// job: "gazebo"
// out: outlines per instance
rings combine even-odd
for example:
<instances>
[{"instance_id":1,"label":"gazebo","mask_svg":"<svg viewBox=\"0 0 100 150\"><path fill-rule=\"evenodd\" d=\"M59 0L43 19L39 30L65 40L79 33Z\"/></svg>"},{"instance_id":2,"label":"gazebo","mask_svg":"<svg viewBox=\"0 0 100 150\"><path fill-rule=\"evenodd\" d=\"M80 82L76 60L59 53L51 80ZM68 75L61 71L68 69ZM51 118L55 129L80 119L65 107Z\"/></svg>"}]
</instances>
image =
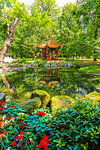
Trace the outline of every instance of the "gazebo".
<instances>
[{"instance_id":1,"label":"gazebo","mask_svg":"<svg viewBox=\"0 0 100 150\"><path fill-rule=\"evenodd\" d=\"M51 41L51 37L49 37L49 39L46 43L42 44L44 43L40 44L38 44L37 47L42 49L42 60L49 60L47 61L53 60L57 61L58 59L58 49L62 48L62 45L61 44L53 43L55 42Z\"/></svg>"}]
</instances>

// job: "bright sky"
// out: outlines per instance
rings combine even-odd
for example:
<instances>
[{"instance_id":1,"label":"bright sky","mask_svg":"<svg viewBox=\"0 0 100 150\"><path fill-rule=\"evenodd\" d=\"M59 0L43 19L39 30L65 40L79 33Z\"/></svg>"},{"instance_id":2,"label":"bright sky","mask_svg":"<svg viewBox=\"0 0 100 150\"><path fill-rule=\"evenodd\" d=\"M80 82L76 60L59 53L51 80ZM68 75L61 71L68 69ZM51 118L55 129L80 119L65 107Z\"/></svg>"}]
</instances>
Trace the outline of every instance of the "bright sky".
<instances>
[{"instance_id":1,"label":"bright sky","mask_svg":"<svg viewBox=\"0 0 100 150\"><path fill-rule=\"evenodd\" d=\"M60 7L64 6L64 4L72 2L73 4L74 2L75 4L76 0L56 0L56 4L57 2L58 6L62 6ZM30 5L35 1L33 0L17 0L21 3L24 3L28 5Z\"/></svg>"}]
</instances>

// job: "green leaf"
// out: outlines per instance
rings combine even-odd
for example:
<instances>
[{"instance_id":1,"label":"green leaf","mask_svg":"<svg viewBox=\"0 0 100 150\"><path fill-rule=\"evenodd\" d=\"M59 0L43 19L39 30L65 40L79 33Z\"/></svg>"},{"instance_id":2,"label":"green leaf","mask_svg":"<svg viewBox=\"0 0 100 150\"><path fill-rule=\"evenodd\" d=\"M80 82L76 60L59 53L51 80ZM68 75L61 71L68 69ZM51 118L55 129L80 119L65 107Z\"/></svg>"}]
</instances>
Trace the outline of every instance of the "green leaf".
<instances>
[{"instance_id":1,"label":"green leaf","mask_svg":"<svg viewBox=\"0 0 100 150\"><path fill-rule=\"evenodd\" d=\"M75 145L73 150L77 150L78 146L76 145Z\"/></svg>"},{"instance_id":2,"label":"green leaf","mask_svg":"<svg viewBox=\"0 0 100 150\"><path fill-rule=\"evenodd\" d=\"M69 145L67 145L68 149L71 150L72 150L72 147Z\"/></svg>"}]
</instances>

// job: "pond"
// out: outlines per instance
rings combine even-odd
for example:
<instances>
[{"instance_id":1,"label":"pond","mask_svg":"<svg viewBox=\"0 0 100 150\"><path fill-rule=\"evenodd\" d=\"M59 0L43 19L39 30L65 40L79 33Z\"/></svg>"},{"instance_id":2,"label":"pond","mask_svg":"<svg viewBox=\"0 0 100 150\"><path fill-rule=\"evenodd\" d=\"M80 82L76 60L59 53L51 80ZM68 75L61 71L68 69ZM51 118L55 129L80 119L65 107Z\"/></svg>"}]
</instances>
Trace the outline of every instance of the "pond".
<instances>
[{"instance_id":1,"label":"pond","mask_svg":"<svg viewBox=\"0 0 100 150\"><path fill-rule=\"evenodd\" d=\"M79 71L72 68L64 67L66 68L50 68L52 69L44 68L29 68L22 70L15 71L9 72L4 73L0 74L0 92L5 92L8 98L12 96L14 100L15 99L20 100L22 101L26 99L30 98L31 92L34 90L38 89L47 91L50 95L51 97L57 95L67 95L76 99L81 96L81 97L87 94L96 90L96 86L99 82L100 81L100 77L78 72Z\"/></svg>"}]
</instances>

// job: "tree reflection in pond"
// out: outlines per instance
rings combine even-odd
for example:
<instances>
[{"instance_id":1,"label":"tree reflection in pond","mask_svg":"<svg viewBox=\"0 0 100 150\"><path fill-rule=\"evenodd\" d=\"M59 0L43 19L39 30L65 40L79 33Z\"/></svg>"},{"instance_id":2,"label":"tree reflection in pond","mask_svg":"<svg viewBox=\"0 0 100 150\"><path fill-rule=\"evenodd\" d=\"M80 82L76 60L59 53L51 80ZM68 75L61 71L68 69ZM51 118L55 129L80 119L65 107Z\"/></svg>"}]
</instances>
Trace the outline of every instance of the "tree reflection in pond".
<instances>
[{"instance_id":1,"label":"tree reflection in pond","mask_svg":"<svg viewBox=\"0 0 100 150\"><path fill-rule=\"evenodd\" d=\"M55 95L68 95L71 97L75 97L76 95L76 93L82 95L89 93L96 90L95 86L99 83L100 77L95 76L83 73L79 73L77 70L69 68L62 68L56 69L55 74L55 76L50 76L48 75L47 77L48 71L48 69L43 70L42 68L38 68L36 69L32 68L28 68L24 70L13 71L15 72L9 72L1 74L0 82L0 86L1 92L5 92L8 94L12 90L16 91L16 92L18 99L24 99L24 97L28 97L28 93L30 93L34 90L38 89L47 91L50 95L51 97ZM53 84L52 86L48 86L48 83L54 81L56 81L60 84ZM41 81L43 81L47 84L40 83L38 82ZM82 88L82 92L78 90Z\"/></svg>"}]
</instances>

